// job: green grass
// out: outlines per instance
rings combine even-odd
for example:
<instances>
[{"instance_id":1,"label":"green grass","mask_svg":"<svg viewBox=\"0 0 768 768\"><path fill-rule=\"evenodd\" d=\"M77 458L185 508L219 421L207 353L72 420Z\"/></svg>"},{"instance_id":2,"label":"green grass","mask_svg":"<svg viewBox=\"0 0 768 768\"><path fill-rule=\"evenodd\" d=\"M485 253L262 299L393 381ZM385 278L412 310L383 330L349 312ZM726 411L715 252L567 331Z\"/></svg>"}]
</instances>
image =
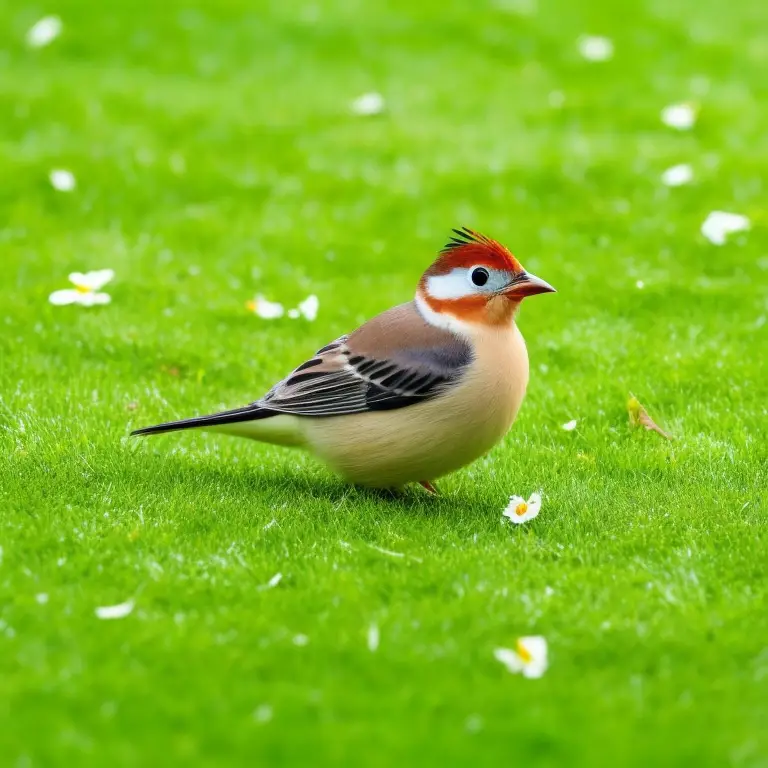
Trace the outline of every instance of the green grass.
<instances>
[{"instance_id":1,"label":"green grass","mask_svg":"<svg viewBox=\"0 0 768 768\"><path fill-rule=\"evenodd\" d=\"M11 0L0 8L0 676L1 763L20 768L55 765L595 765L768 766L768 580L765 185L768 168L768 29L762 0L610 3L555 0L337 2L97 2L61 0L50 6ZM520 319L533 367L528 396L514 430L488 457L443 481L439 500L414 491L392 500L347 487L305 455L209 434L127 440L130 428L251 401L319 346L409 295L452 226L473 226L507 243L526 266L558 287L559 294L526 301ZM46 303L70 270L115 268L111 306L89 310ZM552 667L538 682L509 675L492 657L493 648L534 632L548 637ZM257 290L290 306L313 291L322 301L318 321L261 321L243 307ZM718 249L698 233L712 208L750 215L754 229ZM514 529L499 522L508 494L539 490L546 500L537 520ZM65 32L46 49L27 50L23 34L44 12L61 14ZM696 129L679 134L659 122L661 107L688 98L701 106ZM626 400L632 390L676 441L628 428ZM617 48L612 62L582 61L575 42L582 33L608 34ZM370 89L383 92L389 109L373 119L350 115L349 100ZM660 172L679 161L694 165L696 182L672 191L659 184ZM79 182L72 195L52 191L46 176L55 167L71 168ZM93 609L132 598L135 612L121 621L98 621ZM381 648L371 654L365 636L371 622L380 626ZM284 579L275 589L258 589L279 571ZM271 721L253 717L258 708L271 707Z\"/></svg>"}]
</instances>

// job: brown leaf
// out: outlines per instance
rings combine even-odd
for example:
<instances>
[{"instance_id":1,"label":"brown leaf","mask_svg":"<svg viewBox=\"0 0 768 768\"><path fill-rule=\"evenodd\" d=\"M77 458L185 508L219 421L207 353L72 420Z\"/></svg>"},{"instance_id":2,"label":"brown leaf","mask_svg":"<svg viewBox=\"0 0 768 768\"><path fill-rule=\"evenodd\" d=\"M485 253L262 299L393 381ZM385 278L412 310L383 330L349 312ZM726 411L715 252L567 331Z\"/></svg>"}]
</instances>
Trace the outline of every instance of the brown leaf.
<instances>
[{"instance_id":1,"label":"brown leaf","mask_svg":"<svg viewBox=\"0 0 768 768\"><path fill-rule=\"evenodd\" d=\"M629 420L632 427L643 427L647 430L655 432L667 440L672 440L673 438L653 421L646 410L635 396L630 393L630 397L628 403Z\"/></svg>"}]
</instances>

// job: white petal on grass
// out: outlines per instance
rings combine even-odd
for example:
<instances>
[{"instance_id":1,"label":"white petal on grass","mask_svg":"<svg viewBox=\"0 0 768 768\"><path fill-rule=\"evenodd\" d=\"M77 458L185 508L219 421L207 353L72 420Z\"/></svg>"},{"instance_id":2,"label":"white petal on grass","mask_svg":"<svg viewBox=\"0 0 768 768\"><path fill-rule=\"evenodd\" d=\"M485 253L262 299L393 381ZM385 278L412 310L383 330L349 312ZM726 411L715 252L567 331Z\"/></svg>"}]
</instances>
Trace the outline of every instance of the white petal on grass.
<instances>
[{"instance_id":1,"label":"white petal on grass","mask_svg":"<svg viewBox=\"0 0 768 768\"><path fill-rule=\"evenodd\" d=\"M548 648L546 639L542 636L525 636L518 639L514 649L504 648L495 648L494 657L507 668L510 673L521 673L525 678L534 679L542 677L548 667Z\"/></svg>"},{"instance_id":2,"label":"white petal on grass","mask_svg":"<svg viewBox=\"0 0 768 768\"><path fill-rule=\"evenodd\" d=\"M61 19L57 16L52 16L41 17L28 31L26 37L26 41L29 46L33 48L41 48L46 46L56 39L61 33L63 26Z\"/></svg>"},{"instance_id":3,"label":"white petal on grass","mask_svg":"<svg viewBox=\"0 0 768 768\"><path fill-rule=\"evenodd\" d=\"M84 290L97 291L103 287L113 279L115 274L113 269L102 269L100 270L93 270L85 273L75 272L69 274L68 279L77 287Z\"/></svg>"},{"instance_id":4,"label":"white petal on grass","mask_svg":"<svg viewBox=\"0 0 768 768\"><path fill-rule=\"evenodd\" d=\"M562 429L566 431L573 431L577 426L578 420L574 419L567 422L562 425Z\"/></svg>"},{"instance_id":5,"label":"white petal on grass","mask_svg":"<svg viewBox=\"0 0 768 768\"><path fill-rule=\"evenodd\" d=\"M292 640L293 644L299 647L303 647L309 644L309 638L307 635L299 633L294 636Z\"/></svg>"},{"instance_id":6,"label":"white petal on grass","mask_svg":"<svg viewBox=\"0 0 768 768\"><path fill-rule=\"evenodd\" d=\"M749 230L750 226L750 220L745 216L738 214L721 211L711 211L701 226L701 233L712 243L716 245L723 245L726 241L728 235L734 233Z\"/></svg>"},{"instance_id":7,"label":"white petal on grass","mask_svg":"<svg viewBox=\"0 0 768 768\"><path fill-rule=\"evenodd\" d=\"M274 302L270 301L261 295L257 295L254 300L248 303L248 308L252 311L259 317L263 319L277 319L282 317L285 313L283 305L278 302Z\"/></svg>"},{"instance_id":8,"label":"white petal on grass","mask_svg":"<svg viewBox=\"0 0 768 768\"><path fill-rule=\"evenodd\" d=\"M317 316L319 308L319 300L316 295L312 294L299 304L298 308L303 317L309 321L314 321Z\"/></svg>"},{"instance_id":9,"label":"white petal on grass","mask_svg":"<svg viewBox=\"0 0 768 768\"><path fill-rule=\"evenodd\" d=\"M542 504L541 494L537 493L532 493L527 501L520 496L516 495L510 496L509 502L502 515L508 519L514 524L521 524L533 519L539 514Z\"/></svg>"},{"instance_id":10,"label":"white petal on grass","mask_svg":"<svg viewBox=\"0 0 768 768\"><path fill-rule=\"evenodd\" d=\"M670 167L663 172L661 176L661 180L664 185L670 187L676 187L688 184L693 180L693 170L691 166L687 164L679 164Z\"/></svg>"},{"instance_id":11,"label":"white petal on grass","mask_svg":"<svg viewBox=\"0 0 768 768\"><path fill-rule=\"evenodd\" d=\"M270 589L275 587L281 582L282 578L282 573L278 572L270 578L266 584L260 586L259 589L262 590Z\"/></svg>"},{"instance_id":12,"label":"white petal on grass","mask_svg":"<svg viewBox=\"0 0 768 768\"><path fill-rule=\"evenodd\" d=\"M84 292L74 289L64 289L52 292L49 297L49 302L54 305L60 306L72 304L77 304L83 306L89 306L104 305L110 303L111 299L111 295L101 292L90 291Z\"/></svg>"},{"instance_id":13,"label":"white petal on grass","mask_svg":"<svg viewBox=\"0 0 768 768\"><path fill-rule=\"evenodd\" d=\"M578 45L579 51L582 57L589 61L598 62L610 60L613 56L614 52L614 46L612 40L608 38L600 36L585 36L579 38Z\"/></svg>"},{"instance_id":14,"label":"white petal on grass","mask_svg":"<svg viewBox=\"0 0 768 768\"><path fill-rule=\"evenodd\" d=\"M53 188L58 191L65 192L70 192L74 190L76 186L76 180L74 175L71 171L64 169L52 169L49 174L49 180Z\"/></svg>"},{"instance_id":15,"label":"white petal on grass","mask_svg":"<svg viewBox=\"0 0 768 768\"><path fill-rule=\"evenodd\" d=\"M46 593L38 593L35 597L36 602L41 605L47 604L49 600L49 595Z\"/></svg>"},{"instance_id":16,"label":"white petal on grass","mask_svg":"<svg viewBox=\"0 0 768 768\"><path fill-rule=\"evenodd\" d=\"M369 626L367 633L367 646L370 652L376 652L379 646L380 638L380 634L378 625L372 622Z\"/></svg>"},{"instance_id":17,"label":"white petal on grass","mask_svg":"<svg viewBox=\"0 0 768 768\"><path fill-rule=\"evenodd\" d=\"M355 99L351 104L351 109L353 113L362 116L370 116L380 114L385 109L385 102L384 98L380 93L374 92L368 92Z\"/></svg>"},{"instance_id":18,"label":"white petal on grass","mask_svg":"<svg viewBox=\"0 0 768 768\"><path fill-rule=\"evenodd\" d=\"M637 280L635 285L637 286L635 287L641 290L644 289L645 285L645 284L643 280Z\"/></svg>"},{"instance_id":19,"label":"white petal on grass","mask_svg":"<svg viewBox=\"0 0 768 768\"><path fill-rule=\"evenodd\" d=\"M109 620L125 618L133 611L135 604L134 599L130 599L124 602L115 605L96 607L95 612L97 618L104 620Z\"/></svg>"},{"instance_id":20,"label":"white petal on grass","mask_svg":"<svg viewBox=\"0 0 768 768\"><path fill-rule=\"evenodd\" d=\"M669 127L679 130L688 130L693 127L696 121L696 114L692 106L686 103L670 104L664 108L661 113L662 122Z\"/></svg>"},{"instance_id":21,"label":"white petal on grass","mask_svg":"<svg viewBox=\"0 0 768 768\"><path fill-rule=\"evenodd\" d=\"M274 517L272 520L263 526L263 530L266 531L273 527L273 526L277 525L277 521Z\"/></svg>"},{"instance_id":22,"label":"white petal on grass","mask_svg":"<svg viewBox=\"0 0 768 768\"><path fill-rule=\"evenodd\" d=\"M78 291L74 289L63 289L52 292L49 296L49 302L54 305L61 306L75 303L79 303L82 294Z\"/></svg>"}]
</instances>

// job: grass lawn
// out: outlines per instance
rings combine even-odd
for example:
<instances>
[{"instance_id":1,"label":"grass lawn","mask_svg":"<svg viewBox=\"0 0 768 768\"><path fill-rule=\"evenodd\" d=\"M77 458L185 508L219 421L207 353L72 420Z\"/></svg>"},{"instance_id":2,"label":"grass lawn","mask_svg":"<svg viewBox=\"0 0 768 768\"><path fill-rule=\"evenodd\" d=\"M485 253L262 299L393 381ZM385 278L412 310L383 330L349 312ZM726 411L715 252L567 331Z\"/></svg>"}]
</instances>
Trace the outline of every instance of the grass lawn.
<instances>
[{"instance_id":1,"label":"grass lawn","mask_svg":"<svg viewBox=\"0 0 768 768\"><path fill-rule=\"evenodd\" d=\"M768 562L765 181L768 169L768 28L763 1L644 0L638 3L517 0L124 2L9 0L0 10L0 760L13 768L85 765L369 765L768 766ZM498 238L560 293L526 301L519 320L531 357L531 383L517 425L492 454L442 481L438 500L415 488L395 500L349 488L304 454L215 435L174 435L141 441L126 438L131 428L250 402L319 347L377 312L411 297L417 279L454 227L464 224ZM75 270L114 268L109 307L51 306L47 297ZM548 638L551 668L540 681L510 675L492 652L530 633ZM257 291L290 307L313 292L321 299L318 320L260 320L243 306ZM705 216L716 209L746 214L754 226L717 247L699 233ZM538 490L545 496L538 519L514 528L500 521L508 496ZM628 392L634 392L675 441L627 426ZM26 30L48 12L62 17L63 33L46 48L28 48ZM679 100L695 103L699 119L689 132L664 126L659 111ZM584 61L576 43L583 34L606 34L616 46L610 61ZM387 99L384 114L353 115L349 102L371 90ZM693 183L668 189L659 176L678 162L693 166ZM78 186L70 193L53 190L47 176L54 167L72 170ZM95 608L131 600L136 608L123 620L98 620ZM367 647L371 624L380 630L378 650Z\"/></svg>"}]
</instances>

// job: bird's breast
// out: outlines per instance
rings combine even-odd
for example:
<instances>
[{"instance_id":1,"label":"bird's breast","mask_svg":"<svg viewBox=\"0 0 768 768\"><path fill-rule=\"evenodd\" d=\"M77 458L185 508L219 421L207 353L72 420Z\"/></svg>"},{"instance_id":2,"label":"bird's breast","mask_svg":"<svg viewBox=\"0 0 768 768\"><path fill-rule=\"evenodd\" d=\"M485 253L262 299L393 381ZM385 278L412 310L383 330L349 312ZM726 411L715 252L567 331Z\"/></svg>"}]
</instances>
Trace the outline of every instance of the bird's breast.
<instances>
[{"instance_id":1,"label":"bird's breast","mask_svg":"<svg viewBox=\"0 0 768 768\"><path fill-rule=\"evenodd\" d=\"M458 382L444 392L425 402L395 410L365 413L331 418L304 420L308 446L339 473L351 481L363 484L386 487L439 477L466 465L487 452L506 434L514 420L524 396L528 378L528 359L524 341L515 325L508 328L483 332L474 339L472 360Z\"/></svg>"}]
</instances>

